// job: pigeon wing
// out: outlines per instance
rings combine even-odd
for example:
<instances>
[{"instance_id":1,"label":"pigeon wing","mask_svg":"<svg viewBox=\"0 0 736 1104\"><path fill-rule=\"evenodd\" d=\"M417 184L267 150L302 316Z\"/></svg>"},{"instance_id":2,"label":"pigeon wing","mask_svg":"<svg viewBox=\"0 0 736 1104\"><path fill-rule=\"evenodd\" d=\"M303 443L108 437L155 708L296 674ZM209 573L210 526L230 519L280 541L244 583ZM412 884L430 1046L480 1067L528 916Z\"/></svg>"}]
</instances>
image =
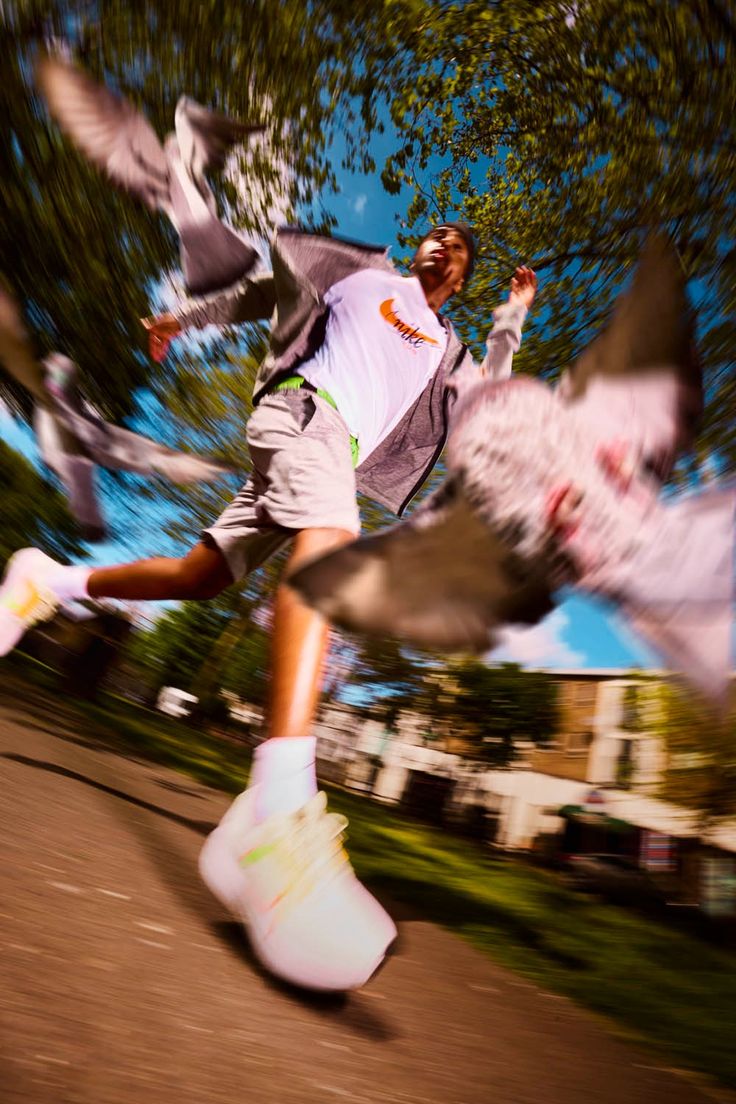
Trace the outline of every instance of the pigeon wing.
<instances>
[{"instance_id":1,"label":"pigeon wing","mask_svg":"<svg viewBox=\"0 0 736 1104\"><path fill-rule=\"evenodd\" d=\"M56 390L51 392L54 416L58 424L71 434L78 444L94 462L104 468L127 471L146 476L158 474L178 483L215 480L232 469L218 462L192 453L176 451L145 436L106 422L86 403Z\"/></svg>"},{"instance_id":2,"label":"pigeon wing","mask_svg":"<svg viewBox=\"0 0 736 1104\"><path fill-rule=\"evenodd\" d=\"M398 637L415 646L453 650L485 651L493 644L495 631L505 624L533 624L553 608L552 596L543 584L517 573L506 548L461 496L451 495L445 486L406 522L355 542L299 568L288 580L306 601L338 626L368 634Z\"/></svg>"},{"instance_id":3,"label":"pigeon wing","mask_svg":"<svg viewBox=\"0 0 736 1104\"><path fill-rule=\"evenodd\" d=\"M191 164L195 176L200 176L208 171L219 170L223 168L230 149L251 134L265 130L264 124L245 124L204 107L189 97L182 96L178 101L175 116L176 134L182 156L186 163Z\"/></svg>"},{"instance_id":4,"label":"pigeon wing","mask_svg":"<svg viewBox=\"0 0 736 1104\"><path fill-rule=\"evenodd\" d=\"M169 480L178 484L214 481L233 471L227 465L197 454L175 450L143 436L121 428L109 426L114 444L115 456L120 458L116 466L130 470L135 470L145 475L160 475ZM127 464L123 460L126 455L130 458Z\"/></svg>"},{"instance_id":5,"label":"pigeon wing","mask_svg":"<svg viewBox=\"0 0 736 1104\"><path fill-rule=\"evenodd\" d=\"M144 116L127 100L94 81L80 69L58 58L45 57L37 65L37 81L51 113L61 128L88 159L107 174L115 184L136 196L153 209L166 208L169 199L168 168L163 148L155 132Z\"/></svg>"},{"instance_id":6,"label":"pigeon wing","mask_svg":"<svg viewBox=\"0 0 736 1104\"><path fill-rule=\"evenodd\" d=\"M86 456L79 452L74 441L49 410L37 406L34 412L34 429L42 458L48 467L55 472L66 490L70 511L77 521L84 539L93 542L105 539L107 529L97 495L94 463Z\"/></svg>"},{"instance_id":7,"label":"pigeon wing","mask_svg":"<svg viewBox=\"0 0 736 1104\"><path fill-rule=\"evenodd\" d=\"M151 441L150 446L150 462L152 471L177 484L186 484L194 482L208 482L217 480L225 474L232 473L232 468L219 462L196 454L176 451Z\"/></svg>"},{"instance_id":8,"label":"pigeon wing","mask_svg":"<svg viewBox=\"0 0 736 1104\"><path fill-rule=\"evenodd\" d=\"M673 243L665 234L651 234L646 242L630 286L618 299L609 323L563 375L558 394L594 429L601 443L617 440L627 443L631 450L661 480L666 479L679 453L691 446L703 406L702 370L695 351L692 318L687 298L685 273Z\"/></svg>"}]
</instances>

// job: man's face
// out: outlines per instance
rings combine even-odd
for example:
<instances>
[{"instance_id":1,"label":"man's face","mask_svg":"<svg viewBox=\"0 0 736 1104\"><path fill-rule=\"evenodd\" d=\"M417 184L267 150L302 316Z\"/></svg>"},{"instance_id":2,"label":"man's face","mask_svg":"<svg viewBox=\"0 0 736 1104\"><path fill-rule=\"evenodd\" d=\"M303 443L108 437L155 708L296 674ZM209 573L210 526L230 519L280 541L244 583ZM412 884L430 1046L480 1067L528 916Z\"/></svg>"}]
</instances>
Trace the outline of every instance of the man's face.
<instances>
[{"instance_id":1,"label":"man's face","mask_svg":"<svg viewBox=\"0 0 736 1104\"><path fill-rule=\"evenodd\" d=\"M470 258L469 249L464 237L456 229L439 227L432 231L420 245L414 257L411 268L425 288L434 288L444 287L449 295L458 292L464 283Z\"/></svg>"}]
</instances>

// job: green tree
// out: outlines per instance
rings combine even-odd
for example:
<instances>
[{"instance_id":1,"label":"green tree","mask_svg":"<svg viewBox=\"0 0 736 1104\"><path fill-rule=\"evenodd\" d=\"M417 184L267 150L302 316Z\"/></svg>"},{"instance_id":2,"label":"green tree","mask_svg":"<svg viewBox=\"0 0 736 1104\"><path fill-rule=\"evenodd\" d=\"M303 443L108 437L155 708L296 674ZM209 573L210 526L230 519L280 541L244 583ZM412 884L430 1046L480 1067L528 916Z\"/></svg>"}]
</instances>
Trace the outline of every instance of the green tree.
<instances>
[{"instance_id":1,"label":"green tree","mask_svg":"<svg viewBox=\"0 0 736 1104\"><path fill-rule=\"evenodd\" d=\"M128 649L129 656L146 675L146 679L155 690L165 685L174 685L187 692L191 691L204 658L212 648L224 629L228 617L220 602L182 602L177 608L166 611L149 630L140 630L134 634Z\"/></svg>"},{"instance_id":2,"label":"green tree","mask_svg":"<svg viewBox=\"0 0 736 1104\"><path fill-rule=\"evenodd\" d=\"M658 789L661 797L694 811L704 827L713 822L736 816L736 718L733 708L723 717L709 711L683 687L674 682L664 682L650 688L648 715L651 721L650 729L660 740L665 753L665 763Z\"/></svg>"},{"instance_id":3,"label":"green tree","mask_svg":"<svg viewBox=\"0 0 736 1104\"><path fill-rule=\"evenodd\" d=\"M732 84L716 75L731 71L736 61L736 15L725 0L580 0L574 4L557 0L465 0L426 5L424 18L402 32L407 46L375 75L370 97L386 97L399 138L383 170L383 182L391 193L408 186L414 195L404 222L404 242L414 241L428 218L465 217L474 224L481 246L477 274L453 314L468 337L481 338L491 308L518 262L532 263L540 273L542 293L516 364L522 370L549 373L566 365L605 315L646 227L667 227L681 240L697 303L700 342L708 372L708 422L701 449L717 448L730 467L736 463L736 422L733 417L736 262L736 202L732 179L736 162L735 106Z\"/></svg>"},{"instance_id":4,"label":"green tree","mask_svg":"<svg viewBox=\"0 0 736 1104\"><path fill-rule=\"evenodd\" d=\"M84 551L78 540L76 525L68 510L64 496L19 453L0 440L0 495L3 519L0 529L0 563L4 563L14 551L27 546L38 547L56 558L66 561L72 557L82 556Z\"/></svg>"},{"instance_id":5,"label":"green tree","mask_svg":"<svg viewBox=\"0 0 736 1104\"><path fill-rule=\"evenodd\" d=\"M223 672L222 687L250 704L265 707L268 688L268 679L270 656L270 636L261 625L251 623L249 631L242 634L236 648L234 648Z\"/></svg>"},{"instance_id":6,"label":"green tree","mask_svg":"<svg viewBox=\"0 0 736 1104\"><path fill-rule=\"evenodd\" d=\"M365 638L349 638L352 644L352 652L348 682L352 687L361 687L363 704L367 712L390 717L398 710L410 710L415 707L422 678L422 669L417 657L404 648L395 639Z\"/></svg>"},{"instance_id":7,"label":"green tree","mask_svg":"<svg viewBox=\"0 0 736 1104\"><path fill-rule=\"evenodd\" d=\"M527 671L514 664L489 665L482 660L413 653L393 640L369 639L356 643L350 682L363 690L363 707L370 713L384 717L388 723L394 720L398 711L424 716L428 737L445 741L449 739L464 743L467 753L487 764L501 767L511 764L521 743L543 744L552 737L558 722L557 687L545 673Z\"/></svg>"},{"instance_id":8,"label":"green tree","mask_svg":"<svg viewBox=\"0 0 736 1104\"><path fill-rule=\"evenodd\" d=\"M556 683L545 673L524 670L518 664L506 663L491 666L477 659L460 659L448 664L447 675L456 692L449 702L445 697L447 713L445 720L465 739L477 758L492 766L503 767L512 763L522 744L544 745L555 732L558 720Z\"/></svg>"},{"instance_id":9,"label":"green tree","mask_svg":"<svg viewBox=\"0 0 736 1104\"><path fill-rule=\"evenodd\" d=\"M640 686L632 683L625 687L621 721L621 727L624 731L629 732L636 733L641 731L642 723L642 714L640 698Z\"/></svg>"},{"instance_id":10,"label":"green tree","mask_svg":"<svg viewBox=\"0 0 736 1104\"><path fill-rule=\"evenodd\" d=\"M330 224L319 199L336 184L326 151L335 135L343 132L347 158L357 164L362 156L352 137L367 76L361 60L371 42L374 54L390 37L390 23L382 30L380 5L362 7L335 0L254 0L240 5L214 0L194 4L159 0L134 6L119 0L9 0L3 5L0 53L3 74L0 108L9 139L0 148L0 253L2 267L18 291L41 349L60 348L79 362L89 396L107 415L122 416L132 413L135 388L167 374L147 361L139 317L147 312L150 285L177 262L175 237L165 219L152 215L126 195L116 193L102 175L91 168L49 121L32 85L33 64L39 49L48 39L66 42L88 71L143 106L160 135L171 128L176 100L182 91L233 116L248 119L267 114L273 132L267 150L243 156L244 186L236 188L238 173L221 187L234 224L267 230L266 213L287 185L290 208L321 224ZM27 396L5 380L2 397L28 412ZM363 121L369 128L375 122L366 106Z\"/></svg>"},{"instance_id":11,"label":"green tree","mask_svg":"<svg viewBox=\"0 0 736 1104\"><path fill-rule=\"evenodd\" d=\"M266 697L269 642L269 635L258 612L261 607L260 588L251 586L242 591L235 587L206 602L187 601L165 612L150 628L137 630L126 652L154 693L163 685L172 685L194 694L207 704L215 701L222 690L228 690L252 704L263 705Z\"/></svg>"}]
</instances>

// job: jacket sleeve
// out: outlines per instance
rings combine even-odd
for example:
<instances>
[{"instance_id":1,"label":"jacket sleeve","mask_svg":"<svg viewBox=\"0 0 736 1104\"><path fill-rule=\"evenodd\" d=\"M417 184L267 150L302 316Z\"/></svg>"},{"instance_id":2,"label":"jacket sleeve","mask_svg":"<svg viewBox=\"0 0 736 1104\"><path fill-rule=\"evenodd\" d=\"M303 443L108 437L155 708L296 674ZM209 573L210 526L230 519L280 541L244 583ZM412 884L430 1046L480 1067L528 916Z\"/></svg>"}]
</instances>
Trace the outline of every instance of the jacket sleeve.
<instances>
[{"instance_id":1,"label":"jacket sleeve","mask_svg":"<svg viewBox=\"0 0 736 1104\"><path fill-rule=\"evenodd\" d=\"M275 306L274 278L272 273L264 273L209 296L186 301L182 306L173 312L182 329L201 329L208 325L225 326L266 319L272 316Z\"/></svg>"},{"instance_id":2,"label":"jacket sleeve","mask_svg":"<svg viewBox=\"0 0 736 1104\"><path fill-rule=\"evenodd\" d=\"M507 302L498 307L493 314L494 324L486 343L486 355L478 370L480 377L501 381L511 376L513 355L520 348L522 327L527 314L527 308L521 304L513 304Z\"/></svg>"},{"instance_id":3,"label":"jacket sleeve","mask_svg":"<svg viewBox=\"0 0 736 1104\"><path fill-rule=\"evenodd\" d=\"M528 309L519 304L504 303L494 311L494 326L487 339L487 353L481 364L476 363L468 352L460 365L450 376L450 391L454 401L483 379L501 380L506 379L511 375L513 354L518 350L521 340L521 330Z\"/></svg>"}]
</instances>

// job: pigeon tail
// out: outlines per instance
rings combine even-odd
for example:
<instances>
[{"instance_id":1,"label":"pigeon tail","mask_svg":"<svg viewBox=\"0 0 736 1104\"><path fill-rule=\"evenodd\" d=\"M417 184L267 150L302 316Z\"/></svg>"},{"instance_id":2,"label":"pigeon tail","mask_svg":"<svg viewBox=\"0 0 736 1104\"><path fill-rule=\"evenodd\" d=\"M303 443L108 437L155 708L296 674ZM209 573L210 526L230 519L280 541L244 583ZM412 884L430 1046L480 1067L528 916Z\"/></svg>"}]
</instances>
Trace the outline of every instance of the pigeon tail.
<instances>
[{"instance_id":1,"label":"pigeon tail","mask_svg":"<svg viewBox=\"0 0 736 1104\"><path fill-rule=\"evenodd\" d=\"M101 542L108 537L108 529L99 502L96 485L96 472L94 463L85 457L78 455L65 456L63 466L59 473L68 491L70 511L77 521L83 539L90 543Z\"/></svg>"},{"instance_id":2,"label":"pigeon tail","mask_svg":"<svg viewBox=\"0 0 736 1104\"><path fill-rule=\"evenodd\" d=\"M297 569L288 579L304 600L334 623L353 631L398 637L415 646L447 650L484 652L493 645L497 628L508 623L533 624L553 608L552 598L543 574L520 576L516 560L463 498L447 486L425 503L409 520L382 533L359 540Z\"/></svg>"},{"instance_id":3,"label":"pigeon tail","mask_svg":"<svg viewBox=\"0 0 736 1104\"><path fill-rule=\"evenodd\" d=\"M240 282L255 265L258 258L256 251L239 237L236 232L217 217L214 195L204 178L194 179L178 152L175 138L167 147L167 157L170 169L169 182L170 208L168 214L180 238L180 258L187 292L191 295L205 295Z\"/></svg>"}]
</instances>

